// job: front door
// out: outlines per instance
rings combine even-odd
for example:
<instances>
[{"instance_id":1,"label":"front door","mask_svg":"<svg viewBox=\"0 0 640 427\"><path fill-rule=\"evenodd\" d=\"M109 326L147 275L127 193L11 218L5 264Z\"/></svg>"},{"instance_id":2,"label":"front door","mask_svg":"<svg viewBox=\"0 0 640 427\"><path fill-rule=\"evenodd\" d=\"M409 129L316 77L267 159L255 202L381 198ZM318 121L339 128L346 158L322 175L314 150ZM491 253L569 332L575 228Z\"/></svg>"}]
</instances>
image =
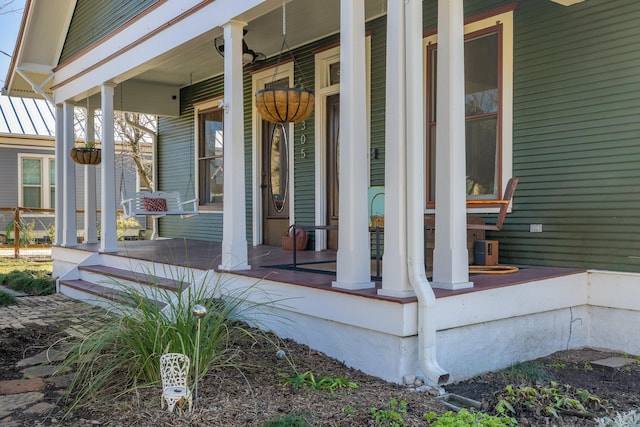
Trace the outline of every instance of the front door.
<instances>
[{"instance_id":1,"label":"front door","mask_svg":"<svg viewBox=\"0 0 640 427\"><path fill-rule=\"evenodd\" d=\"M281 123L275 124L262 120L262 161L261 180L263 215L263 244L268 245L281 246L281 237L285 235L289 226L289 198L288 189L289 185L288 142L288 128Z\"/></svg>"},{"instance_id":2,"label":"front door","mask_svg":"<svg viewBox=\"0 0 640 427\"><path fill-rule=\"evenodd\" d=\"M328 225L338 225L339 201L339 94L327 97L327 127L326 131L327 139L327 154L326 152L327 166L326 174L327 180L327 221ZM327 233L327 248L333 250L338 250L338 232L330 229Z\"/></svg>"}]
</instances>

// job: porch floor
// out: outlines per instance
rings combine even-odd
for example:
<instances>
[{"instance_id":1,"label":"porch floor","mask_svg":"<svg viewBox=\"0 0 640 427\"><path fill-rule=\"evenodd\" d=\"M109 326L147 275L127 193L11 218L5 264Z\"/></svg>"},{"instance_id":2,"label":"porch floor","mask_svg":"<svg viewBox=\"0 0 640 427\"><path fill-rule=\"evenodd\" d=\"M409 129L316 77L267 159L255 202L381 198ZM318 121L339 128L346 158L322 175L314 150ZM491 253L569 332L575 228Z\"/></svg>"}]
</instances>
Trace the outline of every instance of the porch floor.
<instances>
[{"instance_id":1,"label":"porch floor","mask_svg":"<svg viewBox=\"0 0 640 427\"><path fill-rule=\"evenodd\" d=\"M233 274L310 287L371 298L406 303L416 302L416 298L396 298L378 295L376 290L381 288L381 281L375 280L375 288L359 290L347 290L331 287L332 282L335 278L335 272L331 270L336 258L336 251L300 251L296 253L297 269L292 269L293 255L291 251L284 251L280 246L248 246L249 270L232 272ZM221 243L183 239L163 239L159 240L124 241L118 242L118 251L108 255L163 263L205 270L213 269L218 271L221 257ZM569 275L583 273L585 269L553 267L527 266L519 266L519 271L507 274L472 274L469 279L475 284L472 288L457 290L434 289L435 297L439 298L537 281ZM98 253L100 244L79 244L75 249ZM375 262L372 268L375 275Z\"/></svg>"}]
</instances>

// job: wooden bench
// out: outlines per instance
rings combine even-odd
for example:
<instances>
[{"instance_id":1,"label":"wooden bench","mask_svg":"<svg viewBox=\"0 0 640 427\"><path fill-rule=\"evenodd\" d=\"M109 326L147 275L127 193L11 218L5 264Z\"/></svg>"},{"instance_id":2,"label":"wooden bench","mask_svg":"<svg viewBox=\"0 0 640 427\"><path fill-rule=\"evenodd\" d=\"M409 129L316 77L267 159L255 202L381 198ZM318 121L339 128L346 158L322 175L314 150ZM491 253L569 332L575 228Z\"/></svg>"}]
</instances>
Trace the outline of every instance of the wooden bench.
<instances>
[{"instance_id":1,"label":"wooden bench","mask_svg":"<svg viewBox=\"0 0 640 427\"><path fill-rule=\"evenodd\" d=\"M162 191L154 192L141 191L136 193L134 197L125 199L121 202L124 212L125 218L141 215L148 215L155 219L169 215L179 215L183 218L189 217L198 214L198 199L193 199L186 201L181 201L179 192L164 192Z\"/></svg>"}]
</instances>

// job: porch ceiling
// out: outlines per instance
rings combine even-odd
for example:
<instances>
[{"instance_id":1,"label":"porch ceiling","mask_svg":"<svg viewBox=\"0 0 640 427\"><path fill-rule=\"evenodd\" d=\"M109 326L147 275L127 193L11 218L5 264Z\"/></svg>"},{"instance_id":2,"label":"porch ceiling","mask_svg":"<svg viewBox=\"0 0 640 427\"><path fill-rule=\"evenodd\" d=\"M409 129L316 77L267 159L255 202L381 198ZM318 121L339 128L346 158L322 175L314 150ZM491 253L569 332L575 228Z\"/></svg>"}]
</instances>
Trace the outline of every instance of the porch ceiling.
<instances>
[{"instance_id":1,"label":"porch ceiling","mask_svg":"<svg viewBox=\"0 0 640 427\"><path fill-rule=\"evenodd\" d=\"M75 0L63 0L65 8L50 8L49 2L28 3L29 14L23 24L14 54L15 62L9 71L7 82L8 94L25 97L41 97L32 87L32 83L39 84L43 83L42 92L51 95L54 81L45 81L57 63L64 42L75 4ZM132 80L176 87L204 80L223 73L223 58L216 52L213 40L222 34L222 28L215 27L178 47L168 51L137 67L123 72L115 81ZM286 5L287 43L292 48L338 32L340 23L340 0L291 0ZM282 40L282 9L268 2L235 18L248 23L245 39L249 47L270 57L278 54ZM366 20L386 13L386 0L365 0Z\"/></svg>"},{"instance_id":2,"label":"porch ceiling","mask_svg":"<svg viewBox=\"0 0 640 427\"><path fill-rule=\"evenodd\" d=\"M147 70L138 75L136 79L182 86L189 85L190 81L198 82L223 73L223 58L216 52L213 40L222 34L222 28L216 28L211 31L174 50L157 57ZM340 0L294 0L286 4L286 21L287 43L292 49L309 42L339 32L340 20ZM278 8L248 22L245 40L250 49L270 57L278 54L282 43L282 10ZM386 14L386 0L365 0L365 14L367 20Z\"/></svg>"}]
</instances>

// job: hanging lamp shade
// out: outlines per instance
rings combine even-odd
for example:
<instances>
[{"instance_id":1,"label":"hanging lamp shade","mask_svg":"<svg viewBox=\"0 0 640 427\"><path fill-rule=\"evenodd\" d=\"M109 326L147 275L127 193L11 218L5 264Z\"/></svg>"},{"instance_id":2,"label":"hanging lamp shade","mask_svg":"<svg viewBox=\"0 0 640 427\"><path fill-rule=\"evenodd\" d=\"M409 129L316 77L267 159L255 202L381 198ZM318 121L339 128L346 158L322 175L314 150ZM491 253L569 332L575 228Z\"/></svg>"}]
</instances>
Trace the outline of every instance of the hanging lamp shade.
<instances>
[{"instance_id":1,"label":"hanging lamp shade","mask_svg":"<svg viewBox=\"0 0 640 427\"><path fill-rule=\"evenodd\" d=\"M258 111L265 120L275 123L282 123L289 122L296 123L306 119L310 116L313 110L314 102L314 96L312 92L306 89L280 87L278 88L270 88L259 90L255 93L256 101L256 106Z\"/></svg>"}]
</instances>

